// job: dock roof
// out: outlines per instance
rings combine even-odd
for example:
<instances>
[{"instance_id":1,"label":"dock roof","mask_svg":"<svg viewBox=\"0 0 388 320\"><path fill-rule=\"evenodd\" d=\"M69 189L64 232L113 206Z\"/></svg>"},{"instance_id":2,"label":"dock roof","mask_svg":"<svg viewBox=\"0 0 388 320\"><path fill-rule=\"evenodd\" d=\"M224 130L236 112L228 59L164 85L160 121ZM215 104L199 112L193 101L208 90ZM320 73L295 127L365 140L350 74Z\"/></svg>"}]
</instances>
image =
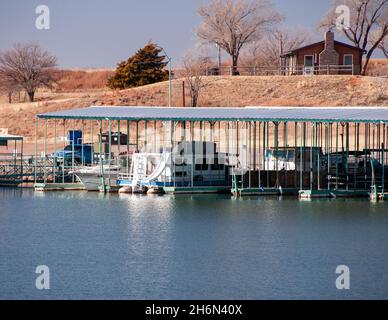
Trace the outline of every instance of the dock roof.
<instances>
[{"instance_id":1,"label":"dock roof","mask_svg":"<svg viewBox=\"0 0 388 320\"><path fill-rule=\"evenodd\" d=\"M388 123L388 107L262 107L228 108L221 107L213 108L179 108L157 107L140 107L118 106L113 107L103 106L94 106L86 108L67 110L36 115L38 118L45 119L114 120L126 120L137 121L146 120L150 121L154 120L167 121L258 121L269 122L273 121L286 122L327 122L332 123L336 122L381 123Z\"/></svg>"},{"instance_id":2,"label":"dock roof","mask_svg":"<svg viewBox=\"0 0 388 320\"><path fill-rule=\"evenodd\" d=\"M8 134L0 134L0 141L19 141L23 140L23 137L21 136L12 135Z\"/></svg>"}]
</instances>

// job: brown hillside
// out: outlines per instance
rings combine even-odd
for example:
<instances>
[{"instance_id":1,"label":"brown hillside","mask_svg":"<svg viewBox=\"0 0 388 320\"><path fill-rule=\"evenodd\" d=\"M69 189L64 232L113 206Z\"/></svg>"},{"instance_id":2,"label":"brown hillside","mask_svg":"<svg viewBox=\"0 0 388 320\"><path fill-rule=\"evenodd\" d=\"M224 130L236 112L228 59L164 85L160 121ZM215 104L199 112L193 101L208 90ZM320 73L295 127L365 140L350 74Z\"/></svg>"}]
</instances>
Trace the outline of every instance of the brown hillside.
<instances>
[{"instance_id":1,"label":"brown hillside","mask_svg":"<svg viewBox=\"0 0 388 320\"><path fill-rule=\"evenodd\" d=\"M208 87L204 89L199 102L201 106L220 107L218 106L241 107L250 105L305 106L388 106L388 78L382 78L343 76L291 77L274 76L274 77L207 77ZM23 135L28 140L33 141L35 130L34 120L37 113L43 113L51 111L85 107L92 105L132 105L167 106L168 100L168 81L138 88L119 91L97 89L89 90L77 90L73 92L39 92L37 96L39 102L27 103L7 104L4 96L0 101L0 128L9 128L9 133ZM182 106L182 85L183 79L173 80L173 106ZM39 126L39 136L43 136L43 126ZM188 107L190 100L188 94L186 100ZM49 128L49 136L53 136Z\"/></svg>"},{"instance_id":2,"label":"brown hillside","mask_svg":"<svg viewBox=\"0 0 388 320\"><path fill-rule=\"evenodd\" d=\"M209 84L203 91L199 100L200 106L217 107L242 107L250 105L287 106L370 106L374 105L379 106L388 105L388 79L381 78L346 76L323 76L315 77L295 76L291 77L277 76L266 76L264 77L207 77L205 81ZM168 104L168 83L160 83L138 88L120 91L102 97L97 103L101 105L146 105L155 106ZM173 106L183 106L182 84L185 79L181 79L173 81ZM186 106L188 106L190 99L186 91Z\"/></svg>"},{"instance_id":3,"label":"brown hillside","mask_svg":"<svg viewBox=\"0 0 388 320\"><path fill-rule=\"evenodd\" d=\"M114 70L92 70L59 70L58 75L59 80L57 90L55 91L64 92L69 91L84 90L101 89L106 88L107 82L110 77L114 74Z\"/></svg>"}]
</instances>

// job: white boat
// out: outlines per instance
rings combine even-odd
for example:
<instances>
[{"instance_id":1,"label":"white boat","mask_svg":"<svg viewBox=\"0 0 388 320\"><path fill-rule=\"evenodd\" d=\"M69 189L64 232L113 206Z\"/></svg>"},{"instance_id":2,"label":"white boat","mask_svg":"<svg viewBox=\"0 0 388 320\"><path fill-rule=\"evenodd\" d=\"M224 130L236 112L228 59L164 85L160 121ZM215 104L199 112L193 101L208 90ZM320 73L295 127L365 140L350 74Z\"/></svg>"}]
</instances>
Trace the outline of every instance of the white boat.
<instances>
[{"instance_id":1,"label":"white boat","mask_svg":"<svg viewBox=\"0 0 388 320\"><path fill-rule=\"evenodd\" d=\"M225 154L215 152L217 144L208 142L181 142L173 151L167 150L161 153L134 153L131 163L130 175L119 174L118 185L124 187L130 186L135 190L142 188L182 187L193 186L229 186L229 168L226 162L227 158ZM195 144L195 154L193 154L193 148Z\"/></svg>"},{"instance_id":2,"label":"white boat","mask_svg":"<svg viewBox=\"0 0 388 320\"><path fill-rule=\"evenodd\" d=\"M318 170L318 164L320 170L323 171L327 169L327 162L326 159L328 158L323 155L322 148L318 147L280 147L276 149L274 148L269 148L265 150L265 154L264 163L262 170L276 171L299 171L303 168L310 168L311 165L314 172Z\"/></svg>"},{"instance_id":3,"label":"white boat","mask_svg":"<svg viewBox=\"0 0 388 320\"><path fill-rule=\"evenodd\" d=\"M91 191L99 191L101 186L104 184L108 186L116 185L117 177L120 170L120 166L116 165L103 165L103 174L100 173L102 169L100 165L88 167L80 167L69 173L75 175L85 187L86 190Z\"/></svg>"}]
</instances>

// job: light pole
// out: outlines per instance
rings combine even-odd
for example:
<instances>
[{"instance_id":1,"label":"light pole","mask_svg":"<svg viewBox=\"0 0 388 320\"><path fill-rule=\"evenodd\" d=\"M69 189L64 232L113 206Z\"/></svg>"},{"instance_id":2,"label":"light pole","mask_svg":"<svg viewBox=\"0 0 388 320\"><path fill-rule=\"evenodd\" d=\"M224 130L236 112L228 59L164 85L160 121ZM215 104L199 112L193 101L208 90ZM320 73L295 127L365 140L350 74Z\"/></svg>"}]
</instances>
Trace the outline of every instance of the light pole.
<instances>
[{"instance_id":1,"label":"light pole","mask_svg":"<svg viewBox=\"0 0 388 320\"><path fill-rule=\"evenodd\" d=\"M172 60L168 55L164 49L163 47L158 46L156 47L163 51L168 60L169 68L169 106L171 109L172 105Z\"/></svg>"},{"instance_id":2,"label":"light pole","mask_svg":"<svg viewBox=\"0 0 388 320\"><path fill-rule=\"evenodd\" d=\"M222 75L221 72L222 74L221 69L221 46L217 43L216 42L216 46L218 50L218 71L220 76Z\"/></svg>"}]
</instances>

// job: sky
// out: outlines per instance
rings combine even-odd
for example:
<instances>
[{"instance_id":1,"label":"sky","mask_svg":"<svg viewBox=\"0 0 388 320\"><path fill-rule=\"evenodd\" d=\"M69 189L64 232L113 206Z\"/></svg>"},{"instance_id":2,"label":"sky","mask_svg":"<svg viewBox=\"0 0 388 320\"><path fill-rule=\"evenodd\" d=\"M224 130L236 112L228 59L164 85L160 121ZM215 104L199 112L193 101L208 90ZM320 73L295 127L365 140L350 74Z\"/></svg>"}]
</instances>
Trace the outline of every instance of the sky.
<instances>
[{"instance_id":1,"label":"sky","mask_svg":"<svg viewBox=\"0 0 388 320\"><path fill-rule=\"evenodd\" d=\"M63 68L114 68L118 62L127 58L151 40L162 46L173 60L177 61L191 48L195 45L195 28L201 23L196 11L200 5L207 3L211 0L60 0L0 0L0 50L5 50L17 43L33 42L38 43L50 52L58 57L59 66ZM316 31L317 25L322 16L329 10L331 0L271 0L285 17L284 25L291 27L307 28ZM50 10L50 30L38 30L35 26L35 21L38 16L35 12L37 5L47 5ZM321 40L321 35L317 34L317 40Z\"/></svg>"}]
</instances>

